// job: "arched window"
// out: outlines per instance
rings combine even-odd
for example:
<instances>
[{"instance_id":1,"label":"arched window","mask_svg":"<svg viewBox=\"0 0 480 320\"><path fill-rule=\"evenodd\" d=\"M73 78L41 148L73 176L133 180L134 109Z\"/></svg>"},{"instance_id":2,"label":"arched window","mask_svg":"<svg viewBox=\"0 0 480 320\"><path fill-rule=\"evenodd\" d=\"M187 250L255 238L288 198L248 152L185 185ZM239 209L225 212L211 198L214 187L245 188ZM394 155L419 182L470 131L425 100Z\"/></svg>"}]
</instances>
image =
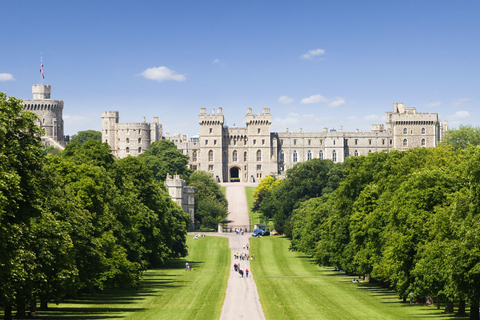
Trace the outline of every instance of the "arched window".
<instances>
[{"instance_id":1,"label":"arched window","mask_svg":"<svg viewBox=\"0 0 480 320\"><path fill-rule=\"evenodd\" d=\"M129 138L126 138L126 143L129 143Z\"/></svg>"},{"instance_id":2,"label":"arched window","mask_svg":"<svg viewBox=\"0 0 480 320\"><path fill-rule=\"evenodd\" d=\"M295 150L293 153L293 162L297 162L298 158L297 152Z\"/></svg>"},{"instance_id":3,"label":"arched window","mask_svg":"<svg viewBox=\"0 0 480 320\"><path fill-rule=\"evenodd\" d=\"M310 150L309 150L307 154L307 160L311 160L312 158L312 154Z\"/></svg>"},{"instance_id":4,"label":"arched window","mask_svg":"<svg viewBox=\"0 0 480 320\"><path fill-rule=\"evenodd\" d=\"M404 128L403 130L403 134L405 134L406 135L408 131L407 132L407 128Z\"/></svg>"},{"instance_id":5,"label":"arched window","mask_svg":"<svg viewBox=\"0 0 480 320\"><path fill-rule=\"evenodd\" d=\"M211 149L208 153L208 161L213 161L213 152Z\"/></svg>"},{"instance_id":6,"label":"arched window","mask_svg":"<svg viewBox=\"0 0 480 320\"><path fill-rule=\"evenodd\" d=\"M336 143L335 139L334 141L333 139L333 145L337 144Z\"/></svg>"},{"instance_id":7,"label":"arched window","mask_svg":"<svg viewBox=\"0 0 480 320\"><path fill-rule=\"evenodd\" d=\"M141 141L141 138L138 138L138 142L140 145Z\"/></svg>"},{"instance_id":8,"label":"arched window","mask_svg":"<svg viewBox=\"0 0 480 320\"><path fill-rule=\"evenodd\" d=\"M138 148L138 152L140 155L141 151L141 147Z\"/></svg>"},{"instance_id":9,"label":"arched window","mask_svg":"<svg viewBox=\"0 0 480 320\"><path fill-rule=\"evenodd\" d=\"M335 150L333 150L332 155L332 161L335 162L337 161L337 155Z\"/></svg>"},{"instance_id":10,"label":"arched window","mask_svg":"<svg viewBox=\"0 0 480 320\"><path fill-rule=\"evenodd\" d=\"M319 159L323 159L323 151L320 151L319 154Z\"/></svg>"},{"instance_id":11,"label":"arched window","mask_svg":"<svg viewBox=\"0 0 480 320\"><path fill-rule=\"evenodd\" d=\"M248 161L247 160L247 152L244 152L244 162Z\"/></svg>"},{"instance_id":12,"label":"arched window","mask_svg":"<svg viewBox=\"0 0 480 320\"><path fill-rule=\"evenodd\" d=\"M408 146L407 139L404 139L403 142L403 146Z\"/></svg>"},{"instance_id":13,"label":"arched window","mask_svg":"<svg viewBox=\"0 0 480 320\"><path fill-rule=\"evenodd\" d=\"M426 132L425 128L422 128L421 130L421 134L424 135Z\"/></svg>"},{"instance_id":14,"label":"arched window","mask_svg":"<svg viewBox=\"0 0 480 320\"><path fill-rule=\"evenodd\" d=\"M129 153L129 147L126 148L126 153Z\"/></svg>"},{"instance_id":15,"label":"arched window","mask_svg":"<svg viewBox=\"0 0 480 320\"><path fill-rule=\"evenodd\" d=\"M283 163L284 161L284 152L285 151L281 150L280 155L280 162Z\"/></svg>"},{"instance_id":16,"label":"arched window","mask_svg":"<svg viewBox=\"0 0 480 320\"><path fill-rule=\"evenodd\" d=\"M358 156L359 154L358 155L358 150L355 150L354 152L354 156Z\"/></svg>"},{"instance_id":17,"label":"arched window","mask_svg":"<svg viewBox=\"0 0 480 320\"><path fill-rule=\"evenodd\" d=\"M423 140L422 138L421 142L421 146L425 146L426 143L424 138Z\"/></svg>"},{"instance_id":18,"label":"arched window","mask_svg":"<svg viewBox=\"0 0 480 320\"><path fill-rule=\"evenodd\" d=\"M237 151L234 151L232 157L232 161L236 162L237 160Z\"/></svg>"},{"instance_id":19,"label":"arched window","mask_svg":"<svg viewBox=\"0 0 480 320\"><path fill-rule=\"evenodd\" d=\"M193 162L197 162L197 151L194 151L192 154L192 160Z\"/></svg>"},{"instance_id":20,"label":"arched window","mask_svg":"<svg viewBox=\"0 0 480 320\"><path fill-rule=\"evenodd\" d=\"M262 156L261 155L261 150L258 150L256 154L257 161L261 161Z\"/></svg>"}]
</instances>

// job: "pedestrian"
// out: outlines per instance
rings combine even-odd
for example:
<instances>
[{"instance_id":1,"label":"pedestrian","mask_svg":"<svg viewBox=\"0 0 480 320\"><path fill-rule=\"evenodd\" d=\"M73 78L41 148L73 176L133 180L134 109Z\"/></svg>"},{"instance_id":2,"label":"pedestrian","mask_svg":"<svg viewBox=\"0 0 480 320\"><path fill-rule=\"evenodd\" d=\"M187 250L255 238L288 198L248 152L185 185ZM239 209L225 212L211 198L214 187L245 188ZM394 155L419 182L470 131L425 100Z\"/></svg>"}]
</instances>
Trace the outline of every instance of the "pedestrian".
<instances>
[{"instance_id":1,"label":"pedestrian","mask_svg":"<svg viewBox=\"0 0 480 320\"><path fill-rule=\"evenodd\" d=\"M186 262L186 270L189 270L189 264L190 263Z\"/></svg>"},{"instance_id":2,"label":"pedestrian","mask_svg":"<svg viewBox=\"0 0 480 320\"><path fill-rule=\"evenodd\" d=\"M248 277L249 271L247 268L245 272L246 274L247 279Z\"/></svg>"},{"instance_id":3,"label":"pedestrian","mask_svg":"<svg viewBox=\"0 0 480 320\"><path fill-rule=\"evenodd\" d=\"M243 270L240 269L239 272L242 278L243 278Z\"/></svg>"},{"instance_id":4,"label":"pedestrian","mask_svg":"<svg viewBox=\"0 0 480 320\"><path fill-rule=\"evenodd\" d=\"M234 269L236 273L238 268L237 264L234 264Z\"/></svg>"}]
</instances>

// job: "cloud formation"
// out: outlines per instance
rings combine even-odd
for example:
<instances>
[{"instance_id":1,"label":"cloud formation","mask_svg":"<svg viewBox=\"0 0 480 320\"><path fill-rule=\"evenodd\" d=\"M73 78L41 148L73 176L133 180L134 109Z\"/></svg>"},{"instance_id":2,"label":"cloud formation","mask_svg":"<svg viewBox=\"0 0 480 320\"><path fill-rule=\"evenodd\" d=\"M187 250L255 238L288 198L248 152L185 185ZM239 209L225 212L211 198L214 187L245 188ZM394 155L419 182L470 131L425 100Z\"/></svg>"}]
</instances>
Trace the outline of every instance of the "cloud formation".
<instances>
[{"instance_id":1,"label":"cloud formation","mask_svg":"<svg viewBox=\"0 0 480 320\"><path fill-rule=\"evenodd\" d=\"M177 74L175 71L171 70L164 66L149 68L148 68L140 74L145 78L161 82L164 81L183 81L187 80L185 76L181 74Z\"/></svg>"},{"instance_id":2,"label":"cloud formation","mask_svg":"<svg viewBox=\"0 0 480 320\"><path fill-rule=\"evenodd\" d=\"M455 106L459 106L465 103L465 102L473 100L474 99L468 98L463 98L454 100L453 99L453 103Z\"/></svg>"},{"instance_id":3,"label":"cloud formation","mask_svg":"<svg viewBox=\"0 0 480 320\"><path fill-rule=\"evenodd\" d=\"M441 102L437 101L438 102L434 102L427 105L427 107L436 107L441 105Z\"/></svg>"},{"instance_id":4,"label":"cloud formation","mask_svg":"<svg viewBox=\"0 0 480 320\"><path fill-rule=\"evenodd\" d=\"M313 59L313 57L317 56L322 55L326 52L325 51L324 49L313 49L315 50L310 50L306 53L303 54L299 57L302 59L308 60Z\"/></svg>"},{"instance_id":5,"label":"cloud formation","mask_svg":"<svg viewBox=\"0 0 480 320\"><path fill-rule=\"evenodd\" d=\"M217 58L218 59L214 59L212 62L212 64L220 64L221 62L221 60Z\"/></svg>"},{"instance_id":6,"label":"cloud formation","mask_svg":"<svg viewBox=\"0 0 480 320\"><path fill-rule=\"evenodd\" d=\"M301 99L301 103L303 104L307 104L324 102L328 102L328 99L323 96L319 94L316 94L316 95L309 96L311 97Z\"/></svg>"},{"instance_id":7,"label":"cloud formation","mask_svg":"<svg viewBox=\"0 0 480 320\"><path fill-rule=\"evenodd\" d=\"M13 81L14 79L12 74L6 73L0 73L0 81Z\"/></svg>"},{"instance_id":8,"label":"cloud formation","mask_svg":"<svg viewBox=\"0 0 480 320\"><path fill-rule=\"evenodd\" d=\"M335 108L340 106L346 103L345 99L341 97L338 97L336 98L327 105L330 107Z\"/></svg>"},{"instance_id":9,"label":"cloud formation","mask_svg":"<svg viewBox=\"0 0 480 320\"><path fill-rule=\"evenodd\" d=\"M281 96L278 98L278 102L282 104L288 104L293 102L295 100L287 96Z\"/></svg>"}]
</instances>

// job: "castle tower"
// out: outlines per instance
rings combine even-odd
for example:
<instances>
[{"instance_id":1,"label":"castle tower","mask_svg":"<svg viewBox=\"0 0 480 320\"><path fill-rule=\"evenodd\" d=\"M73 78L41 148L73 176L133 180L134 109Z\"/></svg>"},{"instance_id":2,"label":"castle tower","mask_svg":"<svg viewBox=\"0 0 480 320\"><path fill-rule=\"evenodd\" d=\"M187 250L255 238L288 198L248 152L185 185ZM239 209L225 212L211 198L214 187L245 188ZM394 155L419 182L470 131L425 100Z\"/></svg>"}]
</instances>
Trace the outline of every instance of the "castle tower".
<instances>
[{"instance_id":1,"label":"castle tower","mask_svg":"<svg viewBox=\"0 0 480 320\"><path fill-rule=\"evenodd\" d=\"M116 146L116 125L119 121L119 111L102 111L102 142L108 143L113 153L115 154L117 149Z\"/></svg>"},{"instance_id":2,"label":"castle tower","mask_svg":"<svg viewBox=\"0 0 480 320\"><path fill-rule=\"evenodd\" d=\"M272 116L270 112L270 108L263 108L262 114L253 115L251 108L248 108L245 120L248 139L248 162L247 169L250 176L248 181L259 181L265 176L265 172L277 172L276 163L271 161L272 159L276 159L276 154L273 156L272 152L277 152L277 148L273 148L270 129L272 122ZM274 143L277 143L276 138Z\"/></svg>"},{"instance_id":3,"label":"castle tower","mask_svg":"<svg viewBox=\"0 0 480 320\"><path fill-rule=\"evenodd\" d=\"M182 207L183 211L190 215L191 227L193 227L195 222L194 219L194 187L189 187L185 186L185 180L181 179L179 175L174 175L173 177L168 173L165 181L165 185L167 188L170 196L172 200L181 207Z\"/></svg>"},{"instance_id":4,"label":"castle tower","mask_svg":"<svg viewBox=\"0 0 480 320\"><path fill-rule=\"evenodd\" d=\"M211 115L207 115L205 108L201 108L199 117L200 131L200 138L199 142L200 146L200 165L199 169L212 173L214 178L218 181L222 182L229 178L225 176L224 168L228 160L228 155L224 149L224 143L223 139L224 131L223 124L224 126L224 117L222 112L222 108L218 108L216 115L213 109Z\"/></svg>"},{"instance_id":5,"label":"castle tower","mask_svg":"<svg viewBox=\"0 0 480 320\"><path fill-rule=\"evenodd\" d=\"M33 100L24 99L23 105L25 110L34 112L39 118L37 124L45 131L45 135L42 138L42 143L46 146L52 145L63 150L65 145L68 141L68 137L64 137L64 131L63 112L64 102L60 100L55 100L51 99L51 86L49 85L38 84L32 86Z\"/></svg>"}]
</instances>

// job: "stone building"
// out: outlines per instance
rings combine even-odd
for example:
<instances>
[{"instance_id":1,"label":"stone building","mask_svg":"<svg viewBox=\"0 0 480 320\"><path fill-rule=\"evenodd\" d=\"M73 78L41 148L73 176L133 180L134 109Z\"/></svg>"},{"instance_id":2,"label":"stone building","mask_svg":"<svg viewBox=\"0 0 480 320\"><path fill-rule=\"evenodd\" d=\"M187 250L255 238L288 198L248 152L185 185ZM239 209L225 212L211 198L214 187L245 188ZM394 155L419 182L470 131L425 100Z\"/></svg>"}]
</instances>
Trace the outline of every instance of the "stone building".
<instances>
[{"instance_id":1,"label":"stone building","mask_svg":"<svg viewBox=\"0 0 480 320\"><path fill-rule=\"evenodd\" d=\"M158 122L158 117L154 117L152 123L147 123L144 117L143 123L119 123L119 111L102 111L102 142L108 142L113 154L118 158L123 158L129 155L136 156L148 149L153 142L158 141L162 139L162 125Z\"/></svg>"},{"instance_id":2,"label":"stone building","mask_svg":"<svg viewBox=\"0 0 480 320\"><path fill-rule=\"evenodd\" d=\"M182 180L178 174L173 177L168 174L166 179L165 184L168 190L170 196L175 203L182 207L183 211L190 215L191 228L193 228L195 222L194 211L194 187L188 187L183 179Z\"/></svg>"},{"instance_id":3,"label":"stone building","mask_svg":"<svg viewBox=\"0 0 480 320\"><path fill-rule=\"evenodd\" d=\"M51 86L49 85L38 84L32 86L33 99L23 99L23 106L25 111L33 111L39 118L36 124L40 126L45 131L45 135L41 136L42 143L46 146L54 146L63 150L65 146L69 141L69 137L64 135L63 108L65 103L61 100L55 100L51 99Z\"/></svg>"},{"instance_id":4,"label":"stone building","mask_svg":"<svg viewBox=\"0 0 480 320\"><path fill-rule=\"evenodd\" d=\"M344 132L342 126L339 130L323 128L321 132L288 132L271 132L272 116L269 108L264 108L262 114L252 114L252 110L248 108L245 120L245 127L241 128L224 126L224 114L221 108L209 115L203 107L199 114L200 134L198 141L186 143L185 136L177 147L190 156L190 167L195 170L203 170L211 173L219 182L238 181L251 182L259 180L267 175L284 176L286 171L297 163L307 161L314 158L329 159L335 162L344 162L347 157L365 155L371 152L396 150L405 150L417 147L435 147L442 138L448 127L448 123L440 121L437 113L418 113L415 108L406 108L403 103L393 103L393 112L385 112L385 124L372 124L370 132Z\"/></svg>"}]
</instances>

